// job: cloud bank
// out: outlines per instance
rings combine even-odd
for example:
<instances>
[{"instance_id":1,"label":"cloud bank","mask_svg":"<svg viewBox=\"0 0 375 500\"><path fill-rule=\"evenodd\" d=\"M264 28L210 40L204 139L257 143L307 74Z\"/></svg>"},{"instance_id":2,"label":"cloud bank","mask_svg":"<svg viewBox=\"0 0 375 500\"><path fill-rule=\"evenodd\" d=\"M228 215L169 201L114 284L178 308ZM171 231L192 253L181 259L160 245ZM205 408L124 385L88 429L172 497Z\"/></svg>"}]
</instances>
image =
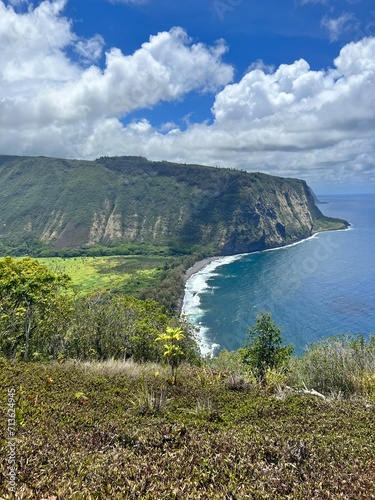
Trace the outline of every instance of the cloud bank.
<instances>
[{"instance_id":1,"label":"cloud bank","mask_svg":"<svg viewBox=\"0 0 375 500\"><path fill-rule=\"evenodd\" d=\"M56 156L82 158L129 154L143 155L149 158L227 166L305 178L310 182L375 182L375 91L375 37L370 37L345 45L329 69L314 72L304 59L276 68L268 67L260 61L250 62L248 72L238 81L234 82L234 68L222 61L227 48L222 39L212 46L193 42L182 28L177 27L154 35L132 54L125 54L117 47L106 50L102 65L98 61L102 58L105 42L99 33L88 39L82 39L74 33L72 22L63 15L65 0L44 1L21 14L0 0L0 121L0 153ZM211 93L213 97L212 123L192 123L184 131L169 123L157 129L145 118L124 126L122 120L136 110L151 109L161 102L178 101L193 91Z\"/></svg>"}]
</instances>

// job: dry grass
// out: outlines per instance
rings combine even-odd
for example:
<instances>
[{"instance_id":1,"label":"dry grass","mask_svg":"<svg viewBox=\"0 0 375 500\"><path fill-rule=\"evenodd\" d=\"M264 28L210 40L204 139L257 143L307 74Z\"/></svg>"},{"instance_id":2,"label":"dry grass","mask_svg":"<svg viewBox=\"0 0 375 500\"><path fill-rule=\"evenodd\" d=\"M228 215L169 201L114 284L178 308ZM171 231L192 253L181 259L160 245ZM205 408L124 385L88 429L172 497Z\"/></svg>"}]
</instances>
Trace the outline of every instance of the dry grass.
<instances>
[{"instance_id":1,"label":"dry grass","mask_svg":"<svg viewBox=\"0 0 375 500\"><path fill-rule=\"evenodd\" d=\"M122 376L134 381L135 379L137 381L146 378L159 377L165 380L170 376L170 370L167 366L156 363L137 363L130 359L124 361L120 360L110 359L111 360L99 361L84 361L68 360L61 366L68 371L71 367L84 372L90 372L94 374L103 374L110 377Z\"/></svg>"}]
</instances>

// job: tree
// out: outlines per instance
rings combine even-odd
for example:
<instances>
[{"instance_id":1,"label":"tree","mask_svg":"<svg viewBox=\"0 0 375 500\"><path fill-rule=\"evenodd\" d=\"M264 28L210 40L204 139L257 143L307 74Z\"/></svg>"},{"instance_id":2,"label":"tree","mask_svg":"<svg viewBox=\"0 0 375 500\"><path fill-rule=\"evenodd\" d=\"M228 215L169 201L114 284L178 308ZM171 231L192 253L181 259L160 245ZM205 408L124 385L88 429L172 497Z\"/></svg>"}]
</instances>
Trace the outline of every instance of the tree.
<instances>
[{"instance_id":1,"label":"tree","mask_svg":"<svg viewBox=\"0 0 375 500\"><path fill-rule=\"evenodd\" d=\"M31 341L35 331L43 329L43 321L48 322L48 318L55 313L61 290L66 289L70 280L68 276L64 274L59 275L50 271L47 266L41 264L37 261L27 257L19 260L10 257L6 257L0 261L0 346L7 356L13 356L23 352L24 359L28 359Z\"/></svg>"},{"instance_id":2,"label":"tree","mask_svg":"<svg viewBox=\"0 0 375 500\"><path fill-rule=\"evenodd\" d=\"M156 342L156 338L164 334L169 324L179 326L185 335L183 343L184 358L193 359L196 346L188 325L182 320L168 316L164 308L154 301L150 300L140 300L130 296L118 295L112 296L109 292L97 290L88 295L78 297L75 301L73 316L70 328L66 335L66 355L73 358L102 360L111 358L116 359L123 359L132 358L135 362L161 361L164 353L162 345Z\"/></svg>"},{"instance_id":3,"label":"tree","mask_svg":"<svg viewBox=\"0 0 375 500\"><path fill-rule=\"evenodd\" d=\"M283 367L290 358L294 349L293 346L282 346L281 330L273 322L269 313L262 312L257 316L255 326L247 330L248 336L248 340L245 346L242 350L243 362L251 366L254 370L256 378L264 384L266 375L267 369L278 369Z\"/></svg>"},{"instance_id":4,"label":"tree","mask_svg":"<svg viewBox=\"0 0 375 500\"><path fill-rule=\"evenodd\" d=\"M174 384L176 382L177 370L178 367L184 354L184 353L179 344L183 340L185 336L180 327L173 328L169 326L166 328L166 332L160 335L156 339L156 341L164 342L163 346L165 350L163 355L168 362L168 363L171 366L172 380Z\"/></svg>"}]
</instances>

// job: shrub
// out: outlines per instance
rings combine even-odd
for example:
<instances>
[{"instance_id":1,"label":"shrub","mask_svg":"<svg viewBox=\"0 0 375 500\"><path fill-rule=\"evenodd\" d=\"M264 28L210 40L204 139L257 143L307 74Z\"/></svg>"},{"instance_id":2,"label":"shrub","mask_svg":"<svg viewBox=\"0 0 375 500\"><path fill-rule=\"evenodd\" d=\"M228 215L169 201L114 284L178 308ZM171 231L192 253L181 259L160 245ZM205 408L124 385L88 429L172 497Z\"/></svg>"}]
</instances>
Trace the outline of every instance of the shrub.
<instances>
[{"instance_id":1,"label":"shrub","mask_svg":"<svg viewBox=\"0 0 375 500\"><path fill-rule=\"evenodd\" d=\"M281 370L273 369L268 368L265 374L265 384L267 392L271 394L275 393L286 384L287 378L287 374L286 376L285 370Z\"/></svg>"},{"instance_id":2,"label":"shrub","mask_svg":"<svg viewBox=\"0 0 375 500\"><path fill-rule=\"evenodd\" d=\"M290 358L293 351L293 346L282 346L281 331L273 322L269 313L263 312L257 316L255 326L248 329L248 333L249 339L245 346L241 351L243 356L243 362L251 367L254 371L256 378L264 384L266 384L266 374L268 369L281 369L285 367Z\"/></svg>"},{"instance_id":3,"label":"shrub","mask_svg":"<svg viewBox=\"0 0 375 500\"><path fill-rule=\"evenodd\" d=\"M162 387L158 389L153 389L149 388L147 384L143 383L141 388L137 394L132 398L130 400L131 405L134 410L141 415L151 414L155 415L161 412L169 400L167 397L167 391L166 387Z\"/></svg>"},{"instance_id":4,"label":"shrub","mask_svg":"<svg viewBox=\"0 0 375 500\"><path fill-rule=\"evenodd\" d=\"M43 343L49 345L55 340L52 333L60 323L60 319L66 315L69 307L61 294L68 286L70 279L66 274L54 274L47 267L28 257L19 260L8 257L0 260L0 349L8 358L23 357L26 361L33 352L37 352L40 358L40 348Z\"/></svg>"},{"instance_id":5,"label":"shrub","mask_svg":"<svg viewBox=\"0 0 375 500\"><path fill-rule=\"evenodd\" d=\"M242 355L240 350L231 352L223 348L219 353L217 357L212 358L208 358L205 360L207 365L211 368L219 371L232 374L245 375L250 370L243 362Z\"/></svg>"},{"instance_id":6,"label":"shrub","mask_svg":"<svg viewBox=\"0 0 375 500\"><path fill-rule=\"evenodd\" d=\"M371 336L367 342L363 335L354 336L350 335L339 335L313 344L308 347L303 357L294 359L290 380L292 384L299 385L303 384L325 394L334 394L341 393L345 396L357 393L370 396L374 393L375 357L375 336Z\"/></svg>"}]
</instances>

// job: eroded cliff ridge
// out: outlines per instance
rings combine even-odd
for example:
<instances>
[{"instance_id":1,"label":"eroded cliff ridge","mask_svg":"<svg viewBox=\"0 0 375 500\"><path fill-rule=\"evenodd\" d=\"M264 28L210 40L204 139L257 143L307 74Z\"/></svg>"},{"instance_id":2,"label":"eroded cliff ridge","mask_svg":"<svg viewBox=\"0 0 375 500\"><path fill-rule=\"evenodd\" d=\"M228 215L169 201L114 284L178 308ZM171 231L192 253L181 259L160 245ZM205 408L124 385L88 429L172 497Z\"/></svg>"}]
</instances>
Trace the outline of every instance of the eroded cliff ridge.
<instances>
[{"instance_id":1,"label":"eroded cliff ridge","mask_svg":"<svg viewBox=\"0 0 375 500\"><path fill-rule=\"evenodd\" d=\"M222 168L149 161L141 157L106 157L93 161L70 160L40 157L0 156L1 191L0 196L0 241L15 246L28 237L40 239L55 249L89 247L97 244L108 245L118 242L145 243L188 249L196 245L208 247L216 254L233 254L281 246L311 236L315 231L346 228L348 223L342 220L325 217L315 204L313 193L304 181Z\"/></svg>"}]
</instances>

